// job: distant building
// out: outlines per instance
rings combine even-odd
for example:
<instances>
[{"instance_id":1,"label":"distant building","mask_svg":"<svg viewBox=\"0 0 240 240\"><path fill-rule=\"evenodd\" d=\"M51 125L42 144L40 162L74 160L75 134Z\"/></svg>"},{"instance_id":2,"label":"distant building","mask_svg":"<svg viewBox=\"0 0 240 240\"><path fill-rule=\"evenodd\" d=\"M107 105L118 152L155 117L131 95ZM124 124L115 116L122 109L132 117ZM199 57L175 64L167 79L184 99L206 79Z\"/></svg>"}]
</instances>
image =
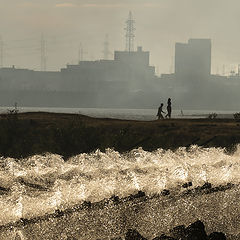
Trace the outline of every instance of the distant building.
<instances>
[{"instance_id":1,"label":"distant building","mask_svg":"<svg viewBox=\"0 0 240 240\"><path fill-rule=\"evenodd\" d=\"M175 74L180 77L183 76L210 76L211 72L211 40L209 39L191 39L186 43L176 43L175 48Z\"/></svg>"},{"instance_id":2,"label":"distant building","mask_svg":"<svg viewBox=\"0 0 240 240\"><path fill-rule=\"evenodd\" d=\"M138 47L137 50L138 51L130 51L132 52L126 51L115 51L114 54L114 60L126 64L137 67L137 68L141 67L139 68L145 67L143 68L149 67L149 52L145 51L142 50L142 47Z\"/></svg>"},{"instance_id":3,"label":"distant building","mask_svg":"<svg viewBox=\"0 0 240 240\"><path fill-rule=\"evenodd\" d=\"M80 61L78 65L69 65L65 68L61 69L62 77L65 81L65 85L63 88L72 91L82 90L83 89L93 91L106 91L106 87L109 90L122 90L128 91L141 89L146 87L155 77L155 68L149 65L149 52L142 51L142 47L138 47L137 51L130 52L126 51L114 51L114 60L83 61Z\"/></svg>"},{"instance_id":4,"label":"distant building","mask_svg":"<svg viewBox=\"0 0 240 240\"><path fill-rule=\"evenodd\" d=\"M60 82L60 76L59 72L43 71L37 71L26 69L20 69L16 68L13 66L14 67L6 68L0 68L0 89L3 91L25 91L23 90L29 91L33 90L42 91L42 90L47 91L57 91L59 90Z\"/></svg>"},{"instance_id":5,"label":"distant building","mask_svg":"<svg viewBox=\"0 0 240 240\"><path fill-rule=\"evenodd\" d=\"M149 64L150 52L142 50L142 47L138 47L136 51L114 51L114 59L110 60L86 61L81 61L77 64L68 65L59 71L37 71L26 69L18 69L14 67L4 68L0 68L0 106L12 106L16 101L19 106L64 107L87 107L132 108L150 108L157 107L160 101L162 102L170 97L174 99L174 109L239 109L240 95L239 96L240 78L239 74L229 76L211 75L211 39L191 39L186 43L176 43L175 62L175 73L167 74L162 74L160 78L155 75L155 68Z\"/></svg>"},{"instance_id":6,"label":"distant building","mask_svg":"<svg viewBox=\"0 0 240 240\"><path fill-rule=\"evenodd\" d=\"M143 51L141 47L138 47L137 51L115 51L113 60L81 61L77 64L68 65L60 71L51 72L43 71L36 71L27 69L5 68L0 68L0 102L4 105L11 105L11 102L17 102L21 105L31 104L45 106L47 99L54 106L73 106L96 107L126 106L129 102L133 104L148 104L149 101L146 101L146 95L149 99L153 98L153 94L147 94L153 90L156 83L155 68L149 65L149 52ZM30 99L30 97L35 99L35 103ZM148 105L151 106L155 99Z\"/></svg>"}]
</instances>

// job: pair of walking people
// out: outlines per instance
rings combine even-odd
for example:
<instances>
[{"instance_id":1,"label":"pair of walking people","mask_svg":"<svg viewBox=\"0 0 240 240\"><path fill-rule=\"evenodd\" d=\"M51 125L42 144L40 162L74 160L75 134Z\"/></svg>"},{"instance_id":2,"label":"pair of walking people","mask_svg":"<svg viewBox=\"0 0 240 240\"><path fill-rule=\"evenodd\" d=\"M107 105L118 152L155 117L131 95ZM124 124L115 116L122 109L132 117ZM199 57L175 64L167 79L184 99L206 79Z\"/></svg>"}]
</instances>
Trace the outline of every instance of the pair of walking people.
<instances>
[{"instance_id":1,"label":"pair of walking people","mask_svg":"<svg viewBox=\"0 0 240 240\"><path fill-rule=\"evenodd\" d=\"M167 107L167 116L166 114L165 118L171 118L172 107L171 106L171 98L168 98ZM164 119L163 115L161 114L166 112L163 111L163 105L165 104L161 103L160 108L159 106L157 115L158 119Z\"/></svg>"}]
</instances>

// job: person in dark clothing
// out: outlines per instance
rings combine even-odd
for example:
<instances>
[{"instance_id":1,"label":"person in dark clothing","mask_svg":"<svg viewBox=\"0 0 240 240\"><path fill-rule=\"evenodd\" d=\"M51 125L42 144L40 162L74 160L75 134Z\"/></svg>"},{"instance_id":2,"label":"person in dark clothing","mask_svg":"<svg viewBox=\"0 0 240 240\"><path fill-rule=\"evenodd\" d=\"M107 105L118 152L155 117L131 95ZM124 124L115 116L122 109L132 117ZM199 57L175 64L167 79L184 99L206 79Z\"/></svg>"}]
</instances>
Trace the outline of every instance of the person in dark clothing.
<instances>
[{"instance_id":1,"label":"person in dark clothing","mask_svg":"<svg viewBox=\"0 0 240 240\"><path fill-rule=\"evenodd\" d=\"M158 107L158 111L157 115L158 119L164 119L164 118L162 114L162 113L166 113L161 109L163 108L163 104L162 102L159 108Z\"/></svg>"},{"instance_id":2,"label":"person in dark clothing","mask_svg":"<svg viewBox=\"0 0 240 240\"><path fill-rule=\"evenodd\" d=\"M171 116L172 109L171 104L171 98L168 98L167 109L167 115L164 117L167 118L167 116L170 120Z\"/></svg>"}]
</instances>

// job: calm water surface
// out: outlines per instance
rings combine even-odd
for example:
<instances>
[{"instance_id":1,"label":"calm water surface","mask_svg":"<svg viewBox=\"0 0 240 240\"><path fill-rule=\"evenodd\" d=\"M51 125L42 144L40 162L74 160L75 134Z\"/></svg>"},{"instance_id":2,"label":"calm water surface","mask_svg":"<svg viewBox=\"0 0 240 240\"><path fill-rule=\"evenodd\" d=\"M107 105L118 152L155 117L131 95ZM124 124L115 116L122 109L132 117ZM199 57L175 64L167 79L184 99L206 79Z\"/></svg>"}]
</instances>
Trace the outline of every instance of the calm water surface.
<instances>
[{"instance_id":1,"label":"calm water surface","mask_svg":"<svg viewBox=\"0 0 240 240\"><path fill-rule=\"evenodd\" d=\"M35 112L42 111L46 112L63 113L77 113L82 114L93 117L106 118L112 118L132 120L139 120L150 121L158 119L156 118L157 109L115 109L93 108L38 108L22 107L18 107L20 112ZM233 114L238 111L220 111L210 110L212 111L206 110L181 110L177 110L173 109L172 116L174 118L186 118L190 119L199 118L207 118L209 114L214 113L218 113L217 118L233 118ZM9 109L13 109L13 107L0 107L0 113L6 113Z\"/></svg>"}]
</instances>

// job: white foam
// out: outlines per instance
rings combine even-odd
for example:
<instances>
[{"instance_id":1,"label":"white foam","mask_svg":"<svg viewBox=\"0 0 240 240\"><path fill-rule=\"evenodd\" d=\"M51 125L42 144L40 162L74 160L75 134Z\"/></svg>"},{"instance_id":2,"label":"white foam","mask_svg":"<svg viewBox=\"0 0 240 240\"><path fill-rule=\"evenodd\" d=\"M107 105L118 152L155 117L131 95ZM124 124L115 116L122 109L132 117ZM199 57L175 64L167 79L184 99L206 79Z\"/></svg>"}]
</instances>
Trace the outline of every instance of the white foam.
<instances>
[{"instance_id":1,"label":"white foam","mask_svg":"<svg viewBox=\"0 0 240 240\"><path fill-rule=\"evenodd\" d=\"M180 148L176 151L159 149L153 152L148 152L141 149L135 149L126 154L122 154L111 149L107 149L105 153L99 151L89 154L81 154L74 157L65 162L61 156L52 154L36 155L29 158L18 161L8 158L0 158L0 165L1 167L0 176L2 187L11 187L11 192L5 195L0 196L0 224L19 219L21 217L30 217L54 211L57 208L64 208L85 201L98 201L116 195L121 197L126 196L139 190L145 191L148 195L159 193L166 188L174 188L186 182L191 181L195 187L202 184L207 181L215 185L230 183L239 183L240 161L240 146L234 154L227 154L224 149L216 148L203 149L193 145L190 149ZM48 191L43 191L27 183L45 187ZM21 182L20 179L26 183Z\"/></svg>"}]
</instances>

